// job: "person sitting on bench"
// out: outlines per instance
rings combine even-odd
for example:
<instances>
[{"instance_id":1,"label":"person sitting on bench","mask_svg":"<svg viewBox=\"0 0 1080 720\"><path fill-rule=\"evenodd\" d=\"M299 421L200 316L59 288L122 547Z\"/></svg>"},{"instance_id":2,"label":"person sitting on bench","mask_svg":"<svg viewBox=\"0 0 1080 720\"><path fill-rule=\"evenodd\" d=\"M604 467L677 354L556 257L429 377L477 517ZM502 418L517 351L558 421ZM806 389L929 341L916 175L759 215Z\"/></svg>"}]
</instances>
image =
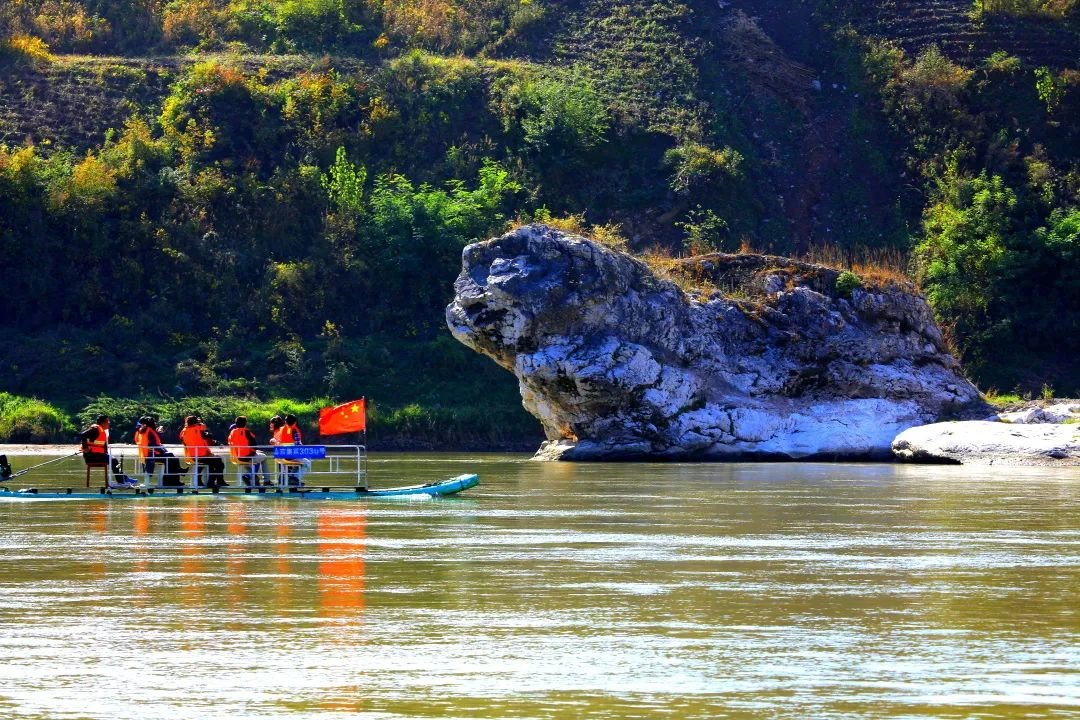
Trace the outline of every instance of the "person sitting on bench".
<instances>
[{"instance_id":1,"label":"person sitting on bench","mask_svg":"<svg viewBox=\"0 0 1080 720\"><path fill-rule=\"evenodd\" d=\"M163 464L162 487L178 487L183 485L180 475L187 472L188 468L182 466L179 459L174 454L164 447L161 436L162 428L158 427L157 419L152 416L145 416L137 422L135 434L135 441L140 451L140 456L143 460L145 473L153 476L158 460Z\"/></svg>"},{"instance_id":2,"label":"person sitting on bench","mask_svg":"<svg viewBox=\"0 0 1080 720\"><path fill-rule=\"evenodd\" d=\"M224 479L224 461L212 453L209 446L218 444L197 415L190 415L185 420L185 427L180 433L180 438L185 448L187 458L198 465L208 467L208 478L206 486L211 488L228 486Z\"/></svg>"},{"instance_id":3,"label":"person sitting on bench","mask_svg":"<svg viewBox=\"0 0 1080 720\"><path fill-rule=\"evenodd\" d=\"M111 422L109 416L103 414L97 416L92 424L79 435L82 454L87 465L106 466L110 468L112 476L108 483L110 487L134 487L138 485L138 481L125 475L122 470L119 461L111 456L109 452L109 435Z\"/></svg>"},{"instance_id":4,"label":"person sitting on bench","mask_svg":"<svg viewBox=\"0 0 1080 720\"><path fill-rule=\"evenodd\" d=\"M237 416L228 437L228 444L234 463L248 466L248 473L243 475L245 485L251 486L258 485L258 475L262 475L263 484L269 484L265 467L267 456L254 447L256 439L255 435L247 426L247 416Z\"/></svg>"}]
</instances>

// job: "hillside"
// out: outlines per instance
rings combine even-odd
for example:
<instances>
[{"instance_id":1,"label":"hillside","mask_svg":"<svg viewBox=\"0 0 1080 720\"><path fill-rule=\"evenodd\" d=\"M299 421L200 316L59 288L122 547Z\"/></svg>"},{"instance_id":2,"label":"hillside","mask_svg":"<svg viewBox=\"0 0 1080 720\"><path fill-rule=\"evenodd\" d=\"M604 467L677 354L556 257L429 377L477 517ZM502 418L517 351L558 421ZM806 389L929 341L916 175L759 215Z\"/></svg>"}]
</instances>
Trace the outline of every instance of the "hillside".
<instances>
[{"instance_id":1,"label":"hillside","mask_svg":"<svg viewBox=\"0 0 1080 720\"><path fill-rule=\"evenodd\" d=\"M976 64L996 52L1004 52L1032 66L1047 66L1057 69L1080 68L1080 40L1076 32L1054 18L1041 15L990 14L974 15L972 3L965 0L889 0L873 4L862 25L867 31L894 40L908 53L915 54L932 44L939 46L946 55L959 62L970 65Z\"/></svg>"},{"instance_id":2,"label":"hillside","mask_svg":"<svg viewBox=\"0 0 1080 720\"><path fill-rule=\"evenodd\" d=\"M73 413L101 395L150 403L187 397L375 397L389 413L417 407L426 444L475 434L475 443L512 442L537 430L519 408L514 383L447 342L441 316L464 243L502 231L510 220L560 219L654 256L750 248L907 272L920 284L975 379L986 389L1075 392L1080 349L1080 294L1074 278L1080 255L1080 57L1074 3L999 3L980 12L960 0L866 4L841 1L431 0L254 3L195 0L156 3L30 0L0 7L0 239L9 303L5 326L25 339L0 351L1 390L42 397ZM458 410L487 403L498 423ZM403 420L401 437L419 432Z\"/></svg>"}]
</instances>

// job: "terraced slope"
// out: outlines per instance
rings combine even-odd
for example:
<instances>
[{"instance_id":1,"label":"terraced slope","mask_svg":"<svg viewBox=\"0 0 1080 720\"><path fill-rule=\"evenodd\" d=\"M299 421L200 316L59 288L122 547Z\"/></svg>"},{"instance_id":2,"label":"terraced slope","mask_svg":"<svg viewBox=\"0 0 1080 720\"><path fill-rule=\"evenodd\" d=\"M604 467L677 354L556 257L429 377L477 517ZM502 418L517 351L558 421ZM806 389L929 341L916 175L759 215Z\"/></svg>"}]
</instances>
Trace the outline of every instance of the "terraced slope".
<instances>
[{"instance_id":1,"label":"terraced slope","mask_svg":"<svg viewBox=\"0 0 1080 720\"><path fill-rule=\"evenodd\" d=\"M688 7L672 0L649 2L642 0L591 0L570 14L564 28L554 40L554 62L566 65L576 65L589 70L595 82L614 98L618 98L621 111L630 117L652 121L674 120L677 108L687 108L693 105L699 79L698 62L702 49L700 40L696 36L698 18Z\"/></svg>"},{"instance_id":2,"label":"terraced slope","mask_svg":"<svg viewBox=\"0 0 1080 720\"><path fill-rule=\"evenodd\" d=\"M973 19L970 14L971 0L888 0L879 5L865 27L873 33L896 40L906 51L914 53L935 43L951 58L971 64L982 60L997 51L1004 51L1034 65L1045 65L1053 68L1080 67L1080 38L1054 19L1029 17L995 16Z\"/></svg>"},{"instance_id":3,"label":"terraced slope","mask_svg":"<svg viewBox=\"0 0 1080 720\"><path fill-rule=\"evenodd\" d=\"M150 103L156 103L164 96L178 66L175 61L121 60L104 61L98 58L68 58L49 65L0 74L0 143L16 146L28 141L81 149L88 148L101 143L107 128L120 128L133 111Z\"/></svg>"}]
</instances>

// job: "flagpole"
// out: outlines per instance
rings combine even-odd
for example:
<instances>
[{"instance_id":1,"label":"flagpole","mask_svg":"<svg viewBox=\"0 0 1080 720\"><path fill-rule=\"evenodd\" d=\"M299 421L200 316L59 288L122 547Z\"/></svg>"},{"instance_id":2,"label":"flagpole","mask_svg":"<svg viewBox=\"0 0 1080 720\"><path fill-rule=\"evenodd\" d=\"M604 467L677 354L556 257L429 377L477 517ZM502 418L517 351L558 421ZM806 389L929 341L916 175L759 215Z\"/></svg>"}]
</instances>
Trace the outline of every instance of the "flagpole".
<instances>
[{"instance_id":1,"label":"flagpole","mask_svg":"<svg viewBox=\"0 0 1080 720\"><path fill-rule=\"evenodd\" d=\"M365 487L369 486L369 481L367 472L368 468L367 432L366 403L366 396L361 397L364 419L363 429L361 435L361 439L364 449L364 477Z\"/></svg>"}]
</instances>

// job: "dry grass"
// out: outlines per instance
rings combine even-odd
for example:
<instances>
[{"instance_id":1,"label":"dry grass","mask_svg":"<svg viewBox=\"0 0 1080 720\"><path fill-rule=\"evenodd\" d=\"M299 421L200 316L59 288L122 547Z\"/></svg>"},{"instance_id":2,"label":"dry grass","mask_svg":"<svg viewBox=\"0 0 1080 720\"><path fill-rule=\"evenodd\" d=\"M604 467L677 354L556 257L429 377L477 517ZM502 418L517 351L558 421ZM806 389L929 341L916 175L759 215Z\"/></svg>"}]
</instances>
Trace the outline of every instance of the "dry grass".
<instances>
[{"instance_id":1,"label":"dry grass","mask_svg":"<svg viewBox=\"0 0 1080 720\"><path fill-rule=\"evenodd\" d=\"M807 253L791 256L792 260L824 266L856 274L868 287L891 288L914 291L917 286L907 272L908 262L907 254L897 248L844 248L832 245L815 246ZM687 266L667 248L654 245L635 256L642 261L661 278L671 281L687 293L708 293L719 290L729 294L738 294L738 288L722 288L704 273L694 272L693 266ZM621 233L621 229L617 224L601 225L587 225L583 215L572 215L560 218L540 217L519 219L509 229L531 222L541 222L561 231L585 237L622 252L629 252L626 238ZM754 248L751 241L745 237L740 240L739 254L763 255L768 254Z\"/></svg>"},{"instance_id":2,"label":"dry grass","mask_svg":"<svg viewBox=\"0 0 1080 720\"><path fill-rule=\"evenodd\" d=\"M894 248L868 248L864 247L844 248L833 246L819 246L794 259L843 270L847 270L859 276L867 284L880 287L898 287L911 290L916 286L907 272L908 260L906 253Z\"/></svg>"},{"instance_id":3,"label":"dry grass","mask_svg":"<svg viewBox=\"0 0 1080 720\"><path fill-rule=\"evenodd\" d=\"M789 256L793 260L820 265L843 271L847 270L857 275L868 285L880 287L897 287L908 290L916 288L913 278L908 274L909 260L907 253L895 248L882 248L860 247L846 248L833 245L814 246L807 252ZM739 250L739 254L767 254L762 251L755 249L747 238L742 238Z\"/></svg>"},{"instance_id":4,"label":"dry grass","mask_svg":"<svg viewBox=\"0 0 1080 720\"><path fill-rule=\"evenodd\" d=\"M907 272L908 260L906 253L894 248L843 248L836 246L818 246L805 253L790 257L794 260L852 272L858 276L867 287L895 288L910 292L916 290L916 285ZM680 259L672 257L670 252L662 248L652 248L641 255L641 259L660 276L673 282L687 292L710 292L718 289L728 294L737 293L737 289L719 287L707 277L688 273L688 268L680 263ZM754 248L748 239L742 238L738 254L768 254ZM946 328L942 328L950 345L955 347Z\"/></svg>"},{"instance_id":5,"label":"dry grass","mask_svg":"<svg viewBox=\"0 0 1080 720\"><path fill-rule=\"evenodd\" d=\"M671 282L681 289L684 293L708 295L715 291L719 290L728 295L740 294L738 288L722 288L709 276L696 266L684 264L680 258L673 257L666 248L658 247L652 247L637 256L657 277Z\"/></svg>"},{"instance_id":6,"label":"dry grass","mask_svg":"<svg viewBox=\"0 0 1080 720\"><path fill-rule=\"evenodd\" d=\"M511 231L526 224L535 222L544 224L554 229L570 234L581 236L610 248L619 252L629 253L628 241L622 233L621 225L614 223L599 225L590 225L586 222L583 213L557 218L547 216L530 218L524 217L513 221L507 229Z\"/></svg>"}]
</instances>

